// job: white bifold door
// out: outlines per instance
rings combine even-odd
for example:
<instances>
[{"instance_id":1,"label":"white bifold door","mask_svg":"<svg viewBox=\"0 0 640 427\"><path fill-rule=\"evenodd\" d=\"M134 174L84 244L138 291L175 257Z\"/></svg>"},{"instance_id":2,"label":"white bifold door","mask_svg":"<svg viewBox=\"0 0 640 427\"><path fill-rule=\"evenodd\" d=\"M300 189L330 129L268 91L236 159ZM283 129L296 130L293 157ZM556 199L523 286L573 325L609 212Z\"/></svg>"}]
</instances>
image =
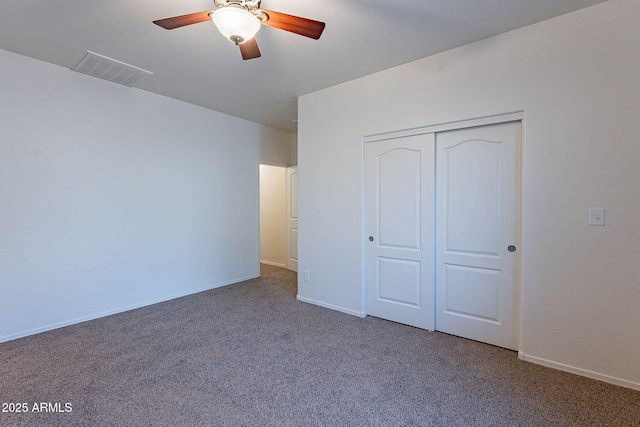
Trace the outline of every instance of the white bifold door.
<instances>
[{"instance_id":1,"label":"white bifold door","mask_svg":"<svg viewBox=\"0 0 640 427\"><path fill-rule=\"evenodd\" d=\"M518 290L517 275L519 239L519 204L521 125L519 121L450 131L409 136L366 143L367 314L427 329L432 329L512 349L518 348Z\"/></svg>"}]
</instances>

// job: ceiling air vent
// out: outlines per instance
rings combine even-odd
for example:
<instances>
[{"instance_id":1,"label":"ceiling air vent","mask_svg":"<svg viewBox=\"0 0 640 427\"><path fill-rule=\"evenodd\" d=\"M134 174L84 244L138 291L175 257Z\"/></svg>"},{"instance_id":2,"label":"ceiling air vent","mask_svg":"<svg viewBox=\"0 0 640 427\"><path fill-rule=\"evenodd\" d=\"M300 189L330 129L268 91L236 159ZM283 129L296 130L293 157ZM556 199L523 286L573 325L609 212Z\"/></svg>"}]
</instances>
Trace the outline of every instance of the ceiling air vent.
<instances>
[{"instance_id":1,"label":"ceiling air vent","mask_svg":"<svg viewBox=\"0 0 640 427\"><path fill-rule=\"evenodd\" d=\"M132 86L154 73L133 66L101 55L88 51L83 57L72 69L72 70L103 79L126 86Z\"/></svg>"}]
</instances>

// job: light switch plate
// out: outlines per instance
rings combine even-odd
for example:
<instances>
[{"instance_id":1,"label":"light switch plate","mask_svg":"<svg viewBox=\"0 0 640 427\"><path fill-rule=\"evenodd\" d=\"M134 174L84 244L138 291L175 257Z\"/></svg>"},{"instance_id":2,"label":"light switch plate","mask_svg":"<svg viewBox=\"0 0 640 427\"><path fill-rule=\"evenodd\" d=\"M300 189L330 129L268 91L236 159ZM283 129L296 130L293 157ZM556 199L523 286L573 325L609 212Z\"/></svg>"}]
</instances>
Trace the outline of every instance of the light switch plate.
<instances>
[{"instance_id":1,"label":"light switch plate","mask_svg":"<svg viewBox=\"0 0 640 427\"><path fill-rule=\"evenodd\" d=\"M605 209L603 208L589 208L589 225L594 226L604 226L605 224Z\"/></svg>"}]
</instances>

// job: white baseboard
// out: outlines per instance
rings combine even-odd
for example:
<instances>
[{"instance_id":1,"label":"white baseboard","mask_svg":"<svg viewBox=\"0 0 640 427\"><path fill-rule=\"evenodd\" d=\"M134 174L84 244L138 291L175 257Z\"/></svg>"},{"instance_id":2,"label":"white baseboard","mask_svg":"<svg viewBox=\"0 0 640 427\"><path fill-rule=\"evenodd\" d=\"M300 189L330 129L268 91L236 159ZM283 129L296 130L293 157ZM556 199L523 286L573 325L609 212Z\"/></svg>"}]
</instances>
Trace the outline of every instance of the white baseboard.
<instances>
[{"instance_id":1,"label":"white baseboard","mask_svg":"<svg viewBox=\"0 0 640 427\"><path fill-rule=\"evenodd\" d=\"M112 315L163 302L182 297L210 290L256 278L260 276L254 275L225 282L217 283L213 285L192 290L146 301L128 306L93 314L48 325L0 337L0 343L64 327Z\"/></svg>"},{"instance_id":2,"label":"white baseboard","mask_svg":"<svg viewBox=\"0 0 640 427\"><path fill-rule=\"evenodd\" d=\"M575 374L594 379L636 390L640 390L640 383L626 380L591 371L560 363L524 354L522 351L518 353L519 358L526 361L537 364L556 369Z\"/></svg>"},{"instance_id":3,"label":"white baseboard","mask_svg":"<svg viewBox=\"0 0 640 427\"><path fill-rule=\"evenodd\" d=\"M260 263L263 264L279 267L286 268L286 265L282 263L270 262L271 261L260 260Z\"/></svg>"},{"instance_id":4,"label":"white baseboard","mask_svg":"<svg viewBox=\"0 0 640 427\"><path fill-rule=\"evenodd\" d=\"M367 315L359 311L337 306L319 301L307 298L297 295L296 299L299 301L308 303L330 309L359 317L364 317Z\"/></svg>"}]
</instances>

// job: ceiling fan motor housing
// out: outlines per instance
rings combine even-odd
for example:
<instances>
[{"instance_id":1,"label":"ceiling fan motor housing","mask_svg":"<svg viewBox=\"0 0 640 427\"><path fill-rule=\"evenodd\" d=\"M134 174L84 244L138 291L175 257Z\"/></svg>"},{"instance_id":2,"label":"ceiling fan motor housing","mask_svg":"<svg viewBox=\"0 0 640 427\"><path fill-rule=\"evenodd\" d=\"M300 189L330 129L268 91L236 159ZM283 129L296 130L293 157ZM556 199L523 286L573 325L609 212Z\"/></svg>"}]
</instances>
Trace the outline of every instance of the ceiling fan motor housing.
<instances>
[{"instance_id":1,"label":"ceiling fan motor housing","mask_svg":"<svg viewBox=\"0 0 640 427\"><path fill-rule=\"evenodd\" d=\"M258 16L258 10L260 7L261 0L214 0L214 4L218 9L230 6L234 6L241 7L250 12Z\"/></svg>"}]
</instances>

